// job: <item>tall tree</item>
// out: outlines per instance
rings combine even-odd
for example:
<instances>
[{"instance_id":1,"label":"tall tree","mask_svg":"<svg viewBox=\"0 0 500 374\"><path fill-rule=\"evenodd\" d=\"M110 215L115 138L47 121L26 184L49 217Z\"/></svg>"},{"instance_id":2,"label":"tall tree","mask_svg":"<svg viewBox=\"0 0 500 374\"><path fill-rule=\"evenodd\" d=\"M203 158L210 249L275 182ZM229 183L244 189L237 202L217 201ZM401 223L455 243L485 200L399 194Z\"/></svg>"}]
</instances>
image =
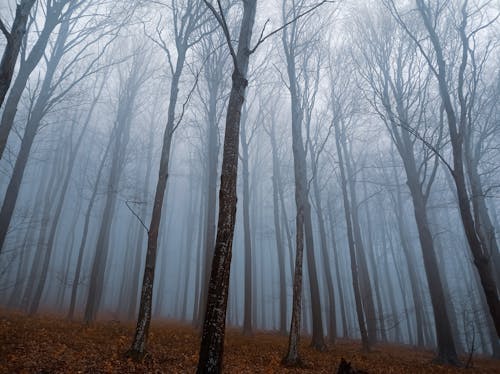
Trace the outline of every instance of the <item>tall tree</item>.
<instances>
[{"instance_id":1,"label":"tall tree","mask_svg":"<svg viewBox=\"0 0 500 374\"><path fill-rule=\"evenodd\" d=\"M236 193L240 121L242 108L245 98L246 89L248 85L247 76L250 55L255 50L250 45L255 17L257 0L244 0L237 52L235 51L221 3L217 1L219 11L207 0L203 0L216 18L224 32L233 63L232 85L227 109L219 201L219 215L216 240L208 291L208 296L203 328L197 373L217 373L222 371L222 363L229 284L229 280L237 201Z\"/></svg>"},{"instance_id":2,"label":"tall tree","mask_svg":"<svg viewBox=\"0 0 500 374\"><path fill-rule=\"evenodd\" d=\"M183 71L188 50L199 41L203 34L197 33L204 20L205 8L201 1L192 1L182 4L174 4L171 9L174 25L173 34L177 56L175 64L172 60L171 53L160 32L156 41L166 53L172 77L170 88L170 94L166 126L164 132L159 169L150 224L148 230L148 240L137 325L131 347L127 354L135 359L140 359L144 356L145 352L152 310L153 289L158 243L158 236L168 176L171 148L174 132L182 119L184 111L176 119L176 109L178 97L180 79ZM188 95L189 100L193 90Z\"/></svg>"},{"instance_id":3,"label":"tall tree","mask_svg":"<svg viewBox=\"0 0 500 374\"><path fill-rule=\"evenodd\" d=\"M467 0L463 1L461 5L457 8L448 3L441 7L433 8L426 2L422 0L416 0L416 9L423 26L425 38L429 40L429 45L423 45L418 31L412 30L404 18L391 0L388 5L393 15L409 36L414 42L425 59L438 84L439 92L446 116L446 120L452 151L452 162L448 169L452 177L457 194L461 220L481 283L498 336L500 337L500 298L498 288L494 279L491 261L487 246L481 239L471 206L471 197L467 189L464 165L464 134L466 130L470 102L471 98L466 92L469 80L467 73L471 49L470 40L496 20L498 16L492 20L486 15L488 7L482 7L477 11L470 8ZM446 47L450 45L458 45L454 52L458 56L456 65L450 65L446 60ZM447 37L451 37L450 23L444 25L449 16L456 21L452 35L457 43L448 43ZM450 82L450 76L455 77ZM450 75L453 69L455 74Z\"/></svg>"},{"instance_id":4,"label":"tall tree","mask_svg":"<svg viewBox=\"0 0 500 374\"><path fill-rule=\"evenodd\" d=\"M325 348L319 289L319 284L316 266L314 247L311 211L311 206L309 201L307 173L306 150L304 144L303 135L304 118L314 105L315 89L309 86L308 75L304 69L314 63L312 48L300 48L298 44L305 41L299 37L305 33L306 22L299 23L295 20L289 27L284 29L282 35L282 44L285 55L288 84L288 89L290 93L292 140L292 145L294 165L296 215L296 257L302 257L301 253L305 240L309 280L309 289L311 296L311 300L313 331L311 345L318 350L324 350ZM284 22L294 19L307 5L307 1L302 1L288 9L285 0L282 4L282 17ZM298 360L298 355L290 348L285 361L291 364ZM308 41L312 44L317 41L312 38ZM305 82L299 81L299 76L303 76ZM290 335L298 332L291 328ZM301 286L296 290L301 293ZM296 312L296 305L291 312ZM297 60L304 59L302 64ZM298 260L296 263L296 273ZM302 278L301 274L298 278Z\"/></svg>"},{"instance_id":5,"label":"tall tree","mask_svg":"<svg viewBox=\"0 0 500 374\"><path fill-rule=\"evenodd\" d=\"M436 174L439 159L427 145L432 143L431 147L438 150L441 146L442 132L440 126L430 128L429 123L439 123L440 118L430 121L427 113L430 103L429 73L422 60L418 58L417 50L404 31L399 31L391 19L372 20L363 20L359 28L363 46L368 40L368 48L358 48L367 63L362 62L361 73L375 94L369 94L376 99L370 101L387 128L402 160L412 200L424 265L434 313L434 323L438 344L438 360L455 365L458 361L449 313L444 302L446 293L438 264L435 245L432 235L427 209L427 204ZM432 133L432 137L423 138L420 133Z\"/></svg>"},{"instance_id":6,"label":"tall tree","mask_svg":"<svg viewBox=\"0 0 500 374\"><path fill-rule=\"evenodd\" d=\"M16 11L10 32L0 18L0 29L7 40L7 44L4 50L0 64L0 108L1 108L8 90L10 86L14 72L14 69L16 64L23 39L26 32L26 27L29 15L36 0L21 0L21 2L16 5Z\"/></svg>"}]
</instances>

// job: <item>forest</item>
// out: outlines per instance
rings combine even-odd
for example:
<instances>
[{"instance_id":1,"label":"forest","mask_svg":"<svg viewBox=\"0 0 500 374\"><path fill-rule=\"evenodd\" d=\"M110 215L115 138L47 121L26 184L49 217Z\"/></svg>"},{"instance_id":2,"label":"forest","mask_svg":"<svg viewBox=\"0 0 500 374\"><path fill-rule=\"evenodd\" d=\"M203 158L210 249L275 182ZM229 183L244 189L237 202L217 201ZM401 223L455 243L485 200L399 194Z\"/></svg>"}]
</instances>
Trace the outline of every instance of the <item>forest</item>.
<instances>
[{"instance_id":1,"label":"forest","mask_svg":"<svg viewBox=\"0 0 500 374\"><path fill-rule=\"evenodd\" d=\"M0 373L255 373L259 372L390 373L500 373L500 1L489 0L1 0L0 11Z\"/></svg>"}]
</instances>

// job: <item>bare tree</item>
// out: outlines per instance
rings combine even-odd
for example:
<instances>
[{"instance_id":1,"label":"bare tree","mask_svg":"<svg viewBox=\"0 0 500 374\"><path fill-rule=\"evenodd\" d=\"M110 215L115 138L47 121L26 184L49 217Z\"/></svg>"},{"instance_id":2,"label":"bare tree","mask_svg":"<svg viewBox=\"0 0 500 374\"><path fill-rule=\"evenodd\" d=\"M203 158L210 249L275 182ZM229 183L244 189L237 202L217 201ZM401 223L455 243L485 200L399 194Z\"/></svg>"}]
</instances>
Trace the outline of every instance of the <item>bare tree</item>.
<instances>
[{"instance_id":1,"label":"bare tree","mask_svg":"<svg viewBox=\"0 0 500 374\"><path fill-rule=\"evenodd\" d=\"M4 50L0 64L0 109L2 105L11 83L14 72L14 70L24 36L29 15L36 0L22 0L16 7L15 17L12 24L10 32L0 18L0 29L7 40L7 44Z\"/></svg>"},{"instance_id":2,"label":"bare tree","mask_svg":"<svg viewBox=\"0 0 500 374\"><path fill-rule=\"evenodd\" d=\"M174 39L177 56L175 63L173 62L170 50L162 36L159 28L156 42L163 49L166 54L172 77L166 127L164 132L159 171L150 224L148 230L148 240L138 319L133 341L130 350L126 353L134 359L142 359L145 353L147 339L151 317L153 289L157 252L158 237L165 191L167 184L171 147L174 132L182 119L185 108L176 119L176 108L178 97L180 79L183 72L187 51L202 38L203 34L197 33L204 21L205 9L201 1L190 1L182 5L178 3L171 8L174 25Z\"/></svg>"},{"instance_id":3,"label":"bare tree","mask_svg":"<svg viewBox=\"0 0 500 374\"><path fill-rule=\"evenodd\" d=\"M400 25L414 42L427 62L438 84L439 92L446 116L449 136L452 149L452 164L448 166L455 185L460 213L463 226L474 262L480 277L481 283L498 336L500 337L500 300L497 286L494 279L490 255L486 244L481 239L478 228L479 222L475 221L471 206L471 199L466 184L466 177L464 167L464 138L468 121L469 108L472 99L466 92L469 81L467 71L471 54L471 39L498 19L498 14L492 19L486 16L487 7L476 7L465 0L458 9L448 3L436 8L432 7L426 2L422 0L416 0L416 11L423 24L425 39L429 41L426 45L420 38L422 33L411 29L404 17L391 0L388 4L390 10ZM442 29L455 28L454 33L458 46L456 52L459 57L455 66L447 63L445 54L448 43ZM448 15L456 24L445 24ZM454 81L449 79L451 70L454 70Z\"/></svg>"}]
</instances>

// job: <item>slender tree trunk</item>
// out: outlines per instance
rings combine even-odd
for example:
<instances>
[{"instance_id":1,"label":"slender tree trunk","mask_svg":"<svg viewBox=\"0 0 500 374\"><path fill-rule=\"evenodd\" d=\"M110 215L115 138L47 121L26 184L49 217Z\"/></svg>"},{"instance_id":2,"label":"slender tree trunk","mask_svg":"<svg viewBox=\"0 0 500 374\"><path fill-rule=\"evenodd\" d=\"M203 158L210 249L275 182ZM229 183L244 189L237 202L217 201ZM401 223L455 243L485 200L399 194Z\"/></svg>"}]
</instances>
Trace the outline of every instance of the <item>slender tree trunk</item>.
<instances>
[{"instance_id":1,"label":"slender tree trunk","mask_svg":"<svg viewBox=\"0 0 500 374\"><path fill-rule=\"evenodd\" d=\"M37 65L43 56L48 42L52 32L61 19L61 12L67 1L59 1L51 4L46 11L46 16L45 23L36 42L33 46L26 60L21 60L20 68L15 80L11 88L2 114L2 118L0 124L0 159L2 158L7 144L8 137L12 128L19 103L21 99L22 93L28 81L30 75Z\"/></svg>"},{"instance_id":2,"label":"slender tree trunk","mask_svg":"<svg viewBox=\"0 0 500 374\"><path fill-rule=\"evenodd\" d=\"M14 72L14 70L21 46L26 30L27 21L31 10L36 0L22 0L16 7L16 12L12 27L9 33L5 35L7 39L7 44L5 47L0 64L0 108L9 89Z\"/></svg>"},{"instance_id":3,"label":"slender tree trunk","mask_svg":"<svg viewBox=\"0 0 500 374\"><path fill-rule=\"evenodd\" d=\"M4 244L17 201L24 173L35 137L45 112L50 96L52 81L57 67L62 57L65 43L69 33L69 24L66 20L61 26L54 48L53 52L47 64L47 68L43 82L41 86L39 95L28 120L18 156L16 160L13 172L7 189L2 207L0 211L0 253L4 248ZM1 134L0 137L0 156L2 151L1 147ZM4 128L3 123L0 127Z\"/></svg>"},{"instance_id":4,"label":"slender tree trunk","mask_svg":"<svg viewBox=\"0 0 500 374\"><path fill-rule=\"evenodd\" d=\"M158 236L160 225L163 205L167 183L170 157L172 141L176 125L175 120L175 112L178 98L179 84L185 60L187 49L187 45L180 45L177 49L177 58L176 65L170 88L170 96L166 128L164 132L158 177L155 193L153 208L148 233L148 240L142 286L138 319L133 341L128 354L135 359L142 359L145 353L152 311L152 305L154 278L158 245Z\"/></svg>"},{"instance_id":5,"label":"slender tree trunk","mask_svg":"<svg viewBox=\"0 0 500 374\"><path fill-rule=\"evenodd\" d=\"M247 75L250 52L250 45L256 10L256 0L248 0L243 3L243 13L237 51L232 79L232 86L227 111L219 203L219 220L217 230L217 235L210 278L206 312L204 321L197 373L213 373L222 371L222 364L230 270L237 200L236 194L239 139L239 129L242 107L244 102L246 87L248 86Z\"/></svg>"}]
</instances>

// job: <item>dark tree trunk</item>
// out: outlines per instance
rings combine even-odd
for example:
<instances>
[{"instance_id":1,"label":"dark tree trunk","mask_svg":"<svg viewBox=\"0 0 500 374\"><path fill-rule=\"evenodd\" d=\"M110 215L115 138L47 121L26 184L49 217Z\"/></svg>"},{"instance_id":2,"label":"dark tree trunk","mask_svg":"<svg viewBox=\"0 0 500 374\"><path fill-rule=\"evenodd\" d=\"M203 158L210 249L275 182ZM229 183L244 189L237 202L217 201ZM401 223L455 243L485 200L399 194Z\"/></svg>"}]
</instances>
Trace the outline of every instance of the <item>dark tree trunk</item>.
<instances>
[{"instance_id":1,"label":"dark tree trunk","mask_svg":"<svg viewBox=\"0 0 500 374\"><path fill-rule=\"evenodd\" d=\"M152 306L153 290L158 243L158 237L160 226L163 205L167 183L169 163L171 150L172 141L176 125L175 120L175 112L178 96L180 79L184 65L187 49L187 45L178 47L178 55L174 74L171 83L167 122L164 133L159 169L152 212L151 219L148 231L148 240L145 263L137 324L132 344L130 350L126 353L136 360L143 358L146 352L146 347L152 312Z\"/></svg>"},{"instance_id":2,"label":"dark tree trunk","mask_svg":"<svg viewBox=\"0 0 500 374\"><path fill-rule=\"evenodd\" d=\"M61 59L64 52L64 45L69 34L69 23L66 21L62 23L53 51L47 64L47 68L40 92L27 123L24 135L21 142L21 146L15 164L0 213L0 254L3 249L7 233L14 211L16 205L21 184L32 146L39 127L47 109L47 106L50 99L52 81L57 67ZM4 128L3 122L0 128ZM6 104L9 104L9 98ZM0 148L2 146L0 139Z\"/></svg>"},{"instance_id":3,"label":"dark tree trunk","mask_svg":"<svg viewBox=\"0 0 500 374\"><path fill-rule=\"evenodd\" d=\"M16 14L10 31L2 30L7 40L7 44L5 47L0 64L0 108L1 108L11 83L12 78L24 35L26 32L26 26L29 14L36 0L22 0L16 7Z\"/></svg>"},{"instance_id":4,"label":"dark tree trunk","mask_svg":"<svg viewBox=\"0 0 500 374\"><path fill-rule=\"evenodd\" d=\"M212 264L207 303L203 328L197 373L218 373L222 371L222 363L224 343L227 302L228 298L229 280L237 200L236 194L239 140L239 129L241 112L245 97L245 92L248 85L247 75L250 52L250 45L256 10L256 0L248 0L243 3L243 12L237 52L234 62L234 69L232 77L232 86L227 111L219 201L219 217L216 242Z\"/></svg>"},{"instance_id":5,"label":"dark tree trunk","mask_svg":"<svg viewBox=\"0 0 500 374\"><path fill-rule=\"evenodd\" d=\"M7 144L8 137L12 128L18 105L31 73L35 68L43 56L48 42L52 32L62 18L61 13L64 6L67 1L52 2L46 11L47 16L43 27L37 40L33 46L27 58L21 62L19 71L8 95L2 115L0 126L0 159L2 158Z\"/></svg>"}]
</instances>

